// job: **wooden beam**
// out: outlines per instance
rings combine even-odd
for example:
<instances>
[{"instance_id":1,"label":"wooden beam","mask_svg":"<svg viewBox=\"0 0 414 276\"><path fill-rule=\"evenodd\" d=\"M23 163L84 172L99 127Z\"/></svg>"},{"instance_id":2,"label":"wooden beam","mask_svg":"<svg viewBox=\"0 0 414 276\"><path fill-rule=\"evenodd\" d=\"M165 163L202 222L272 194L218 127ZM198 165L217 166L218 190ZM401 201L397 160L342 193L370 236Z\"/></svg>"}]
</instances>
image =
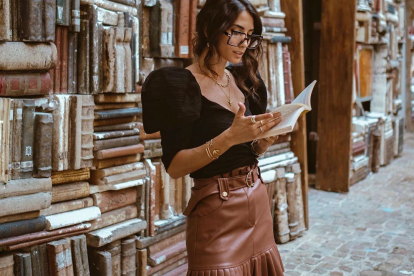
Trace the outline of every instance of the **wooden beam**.
<instances>
[{"instance_id":1,"label":"wooden beam","mask_svg":"<svg viewBox=\"0 0 414 276\"><path fill-rule=\"evenodd\" d=\"M414 19L414 0L406 0L405 7L406 14L405 17L405 42L406 40L405 49L405 81L406 79L405 86L405 99L404 97L405 105L405 126L406 130L410 132L414 132L414 123L412 119L412 107L411 103L412 99L411 84L412 73L411 75L412 59L412 42L409 38L409 26L411 26Z\"/></svg>"},{"instance_id":2,"label":"wooden beam","mask_svg":"<svg viewBox=\"0 0 414 276\"><path fill-rule=\"evenodd\" d=\"M299 95L301 91L305 88L304 59L303 27L302 0L281 0L281 9L286 14L285 25L288 31L286 34L292 38L289 48L291 52L291 65L293 86L295 97ZM301 165L302 173L302 188L304 212L306 228L309 229L308 194L308 173L306 127L306 116L301 116L298 121L299 127L299 131L292 133L292 141L291 146Z\"/></svg>"},{"instance_id":3,"label":"wooden beam","mask_svg":"<svg viewBox=\"0 0 414 276\"><path fill-rule=\"evenodd\" d=\"M350 185L349 177L350 167L350 159L352 112L352 101L353 69L355 41L355 31L356 1L342 1L322 0L321 38L318 110L318 136L316 180L316 189L338 192L348 192Z\"/></svg>"}]
</instances>

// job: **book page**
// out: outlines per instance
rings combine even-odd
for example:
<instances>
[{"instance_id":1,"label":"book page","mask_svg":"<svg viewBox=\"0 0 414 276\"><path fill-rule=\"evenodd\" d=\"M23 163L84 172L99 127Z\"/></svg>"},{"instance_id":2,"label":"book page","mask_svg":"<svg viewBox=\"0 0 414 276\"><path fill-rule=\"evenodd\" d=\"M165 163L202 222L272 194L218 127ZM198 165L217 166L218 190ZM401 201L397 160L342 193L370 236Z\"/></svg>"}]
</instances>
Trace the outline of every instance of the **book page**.
<instances>
[{"instance_id":1,"label":"book page","mask_svg":"<svg viewBox=\"0 0 414 276\"><path fill-rule=\"evenodd\" d=\"M306 107L307 105L307 109L311 110L311 95L314 87L316 83L316 80L315 80L302 91L295 99L292 103L300 103L305 105Z\"/></svg>"}]
</instances>

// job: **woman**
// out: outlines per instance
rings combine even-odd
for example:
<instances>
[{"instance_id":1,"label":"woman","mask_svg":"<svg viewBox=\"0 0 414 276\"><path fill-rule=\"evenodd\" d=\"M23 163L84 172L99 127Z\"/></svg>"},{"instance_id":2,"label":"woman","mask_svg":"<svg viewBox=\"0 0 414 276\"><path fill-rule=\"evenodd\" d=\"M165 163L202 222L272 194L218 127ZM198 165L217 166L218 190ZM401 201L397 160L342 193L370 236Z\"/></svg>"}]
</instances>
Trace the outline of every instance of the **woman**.
<instances>
[{"instance_id":1,"label":"woman","mask_svg":"<svg viewBox=\"0 0 414 276\"><path fill-rule=\"evenodd\" d=\"M262 52L261 21L254 7L246 0L207 0L197 17L196 28L197 34L193 42L194 53L196 62L186 68L166 67L155 70L148 75L142 88L143 119L144 129L148 134L161 130L163 152L162 161L169 175L176 179L188 174L195 179L191 197L184 212L187 218L186 242L188 254L188 275L258 275L283 275L284 268L274 239L272 221L266 188L263 184L257 164L257 159L278 137L255 140L260 135L281 122L280 114L266 113L267 94L265 85L258 72L258 61ZM225 66L227 62L240 65Z\"/></svg>"}]
</instances>

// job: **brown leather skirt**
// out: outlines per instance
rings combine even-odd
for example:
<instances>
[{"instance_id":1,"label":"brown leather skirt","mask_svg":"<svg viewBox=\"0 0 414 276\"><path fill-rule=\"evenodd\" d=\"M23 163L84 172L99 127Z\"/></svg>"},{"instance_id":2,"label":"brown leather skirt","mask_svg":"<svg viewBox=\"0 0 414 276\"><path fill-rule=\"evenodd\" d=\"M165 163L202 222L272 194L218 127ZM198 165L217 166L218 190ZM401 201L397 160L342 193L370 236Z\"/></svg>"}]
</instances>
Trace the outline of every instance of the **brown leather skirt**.
<instances>
[{"instance_id":1,"label":"brown leather skirt","mask_svg":"<svg viewBox=\"0 0 414 276\"><path fill-rule=\"evenodd\" d=\"M272 220L268 198L267 191L260 176L260 170L254 166L249 166L237 171L232 171L232 177L226 175L203 179L195 179L191 197L184 213L187 217L186 226L186 243L188 254L188 269L187 276L284 276L284 269L280 255L274 239Z\"/></svg>"}]
</instances>

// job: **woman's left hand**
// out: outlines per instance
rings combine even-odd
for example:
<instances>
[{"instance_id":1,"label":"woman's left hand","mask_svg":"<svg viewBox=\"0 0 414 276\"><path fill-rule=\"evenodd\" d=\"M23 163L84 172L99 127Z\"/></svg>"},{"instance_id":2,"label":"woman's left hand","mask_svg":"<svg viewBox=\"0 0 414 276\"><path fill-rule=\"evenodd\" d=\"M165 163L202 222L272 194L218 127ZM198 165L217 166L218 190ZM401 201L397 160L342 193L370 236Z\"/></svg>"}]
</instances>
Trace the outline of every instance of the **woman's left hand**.
<instances>
[{"instance_id":1,"label":"woman's left hand","mask_svg":"<svg viewBox=\"0 0 414 276\"><path fill-rule=\"evenodd\" d=\"M261 153L263 153L267 151L268 147L274 143L279 137L277 134L276 136L272 136L265 138L259 139L255 144L255 151Z\"/></svg>"}]
</instances>

